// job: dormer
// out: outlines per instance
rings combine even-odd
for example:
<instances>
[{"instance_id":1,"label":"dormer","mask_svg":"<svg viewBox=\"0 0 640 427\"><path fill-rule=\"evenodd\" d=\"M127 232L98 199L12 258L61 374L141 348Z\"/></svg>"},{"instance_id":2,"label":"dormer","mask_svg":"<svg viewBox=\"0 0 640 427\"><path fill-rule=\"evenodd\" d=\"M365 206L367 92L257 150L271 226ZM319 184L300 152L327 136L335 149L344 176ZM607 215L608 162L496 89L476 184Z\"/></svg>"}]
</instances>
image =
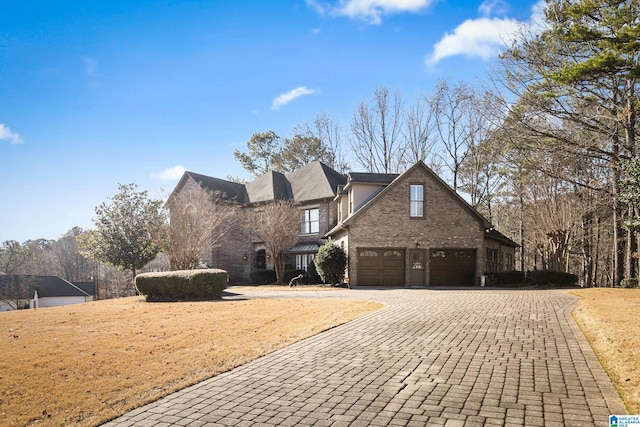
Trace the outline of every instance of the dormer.
<instances>
[{"instance_id":1,"label":"dormer","mask_svg":"<svg viewBox=\"0 0 640 427\"><path fill-rule=\"evenodd\" d=\"M349 173L347 177L347 183L337 197L339 201L339 211L342 204L342 218L338 221L343 221L355 212L384 189L388 185L400 175L396 174L366 173Z\"/></svg>"}]
</instances>

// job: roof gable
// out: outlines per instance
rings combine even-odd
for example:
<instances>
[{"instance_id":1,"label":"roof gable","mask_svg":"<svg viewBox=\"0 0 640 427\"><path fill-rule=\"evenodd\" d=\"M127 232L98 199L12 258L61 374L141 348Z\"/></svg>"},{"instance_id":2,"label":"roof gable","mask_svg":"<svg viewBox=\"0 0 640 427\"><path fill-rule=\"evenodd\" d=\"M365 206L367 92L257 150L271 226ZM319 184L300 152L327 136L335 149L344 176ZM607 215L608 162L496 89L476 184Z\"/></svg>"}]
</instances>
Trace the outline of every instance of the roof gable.
<instances>
[{"instance_id":1,"label":"roof gable","mask_svg":"<svg viewBox=\"0 0 640 427\"><path fill-rule=\"evenodd\" d=\"M385 186L379 191L375 193L355 210L343 223L347 226L356 217L383 196L389 192L415 170L419 168L423 170L434 182L451 195L452 199L461 205L467 210L486 228L491 228L489 221L468 203L427 166L424 162L420 161L401 174L395 176L389 184ZM384 179L390 179L394 174L372 174L371 180L367 180L365 174L358 174L357 178L362 182L372 182L382 183Z\"/></svg>"},{"instance_id":2,"label":"roof gable","mask_svg":"<svg viewBox=\"0 0 640 427\"><path fill-rule=\"evenodd\" d=\"M257 203L275 200L292 200L298 203L302 203L313 200L328 199L335 197L339 187L346 184L346 177L328 166L318 161L315 161L287 175L274 171L270 171L257 177L246 185L191 172L185 172L168 199L167 205L192 181L203 188L218 193L220 199L246 204Z\"/></svg>"},{"instance_id":3,"label":"roof gable","mask_svg":"<svg viewBox=\"0 0 640 427\"><path fill-rule=\"evenodd\" d=\"M213 192L216 197L223 200L234 201L241 203L247 203L248 199L247 190L243 184L199 174L191 172L186 172L186 174L203 188Z\"/></svg>"}]
</instances>

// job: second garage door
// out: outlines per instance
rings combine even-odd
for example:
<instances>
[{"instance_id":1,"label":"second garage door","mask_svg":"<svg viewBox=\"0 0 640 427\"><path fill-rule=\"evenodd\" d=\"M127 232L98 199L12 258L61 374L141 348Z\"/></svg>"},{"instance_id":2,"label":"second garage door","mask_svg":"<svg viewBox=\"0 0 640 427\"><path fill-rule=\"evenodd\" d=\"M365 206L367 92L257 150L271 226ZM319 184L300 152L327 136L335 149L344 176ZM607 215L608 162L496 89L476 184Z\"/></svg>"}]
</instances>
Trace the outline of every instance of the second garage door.
<instances>
[{"instance_id":1,"label":"second garage door","mask_svg":"<svg viewBox=\"0 0 640 427\"><path fill-rule=\"evenodd\" d=\"M467 249L432 249L430 252L430 263L429 267L430 273L430 279L429 286L474 286L475 282L476 251Z\"/></svg>"},{"instance_id":2,"label":"second garage door","mask_svg":"<svg viewBox=\"0 0 640 427\"><path fill-rule=\"evenodd\" d=\"M358 249L358 267L357 274L358 278L357 283L358 286L404 286L404 250L396 249L390 249L371 248L367 249Z\"/></svg>"}]
</instances>

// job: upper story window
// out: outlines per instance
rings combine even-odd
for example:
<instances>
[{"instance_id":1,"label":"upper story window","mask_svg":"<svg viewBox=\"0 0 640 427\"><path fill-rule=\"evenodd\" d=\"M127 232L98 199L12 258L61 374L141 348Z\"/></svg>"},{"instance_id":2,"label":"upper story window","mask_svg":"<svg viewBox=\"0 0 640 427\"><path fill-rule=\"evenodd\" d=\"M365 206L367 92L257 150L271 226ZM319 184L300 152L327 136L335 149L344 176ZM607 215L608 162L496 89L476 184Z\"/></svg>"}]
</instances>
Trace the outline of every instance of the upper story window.
<instances>
[{"instance_id":1,"label":"upper story window","mask_svg":"<svg viewBox=\"0 0 640 427\"><path fill-rule=\"evenodd\" d=\"M420 218L424 217L424 186L420 184L412 184L410 187L410 217Z\"/></svg>"},{"instance_id":2,"label":"upper story window","mask_svg":"<svg viewBox=\"0 0 640 427\"><path fill-rule=\"evenodd\" d=\"M312 209L307 209L303 211L303 217L301 229L301 234L306 234L319 233L319 208L314 208Z\"/></svg>"}]
</instances>

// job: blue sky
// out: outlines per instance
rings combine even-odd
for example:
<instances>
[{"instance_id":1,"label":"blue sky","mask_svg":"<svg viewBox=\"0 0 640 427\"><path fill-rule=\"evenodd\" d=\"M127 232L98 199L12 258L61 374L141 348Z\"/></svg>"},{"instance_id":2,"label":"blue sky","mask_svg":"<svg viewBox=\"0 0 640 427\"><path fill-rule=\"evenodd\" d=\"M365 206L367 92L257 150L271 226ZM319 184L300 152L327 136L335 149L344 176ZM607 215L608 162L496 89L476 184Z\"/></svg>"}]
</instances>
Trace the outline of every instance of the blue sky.
<instances>
[{"instance_id":1,"label":"blue sky","mask_svg":"<svg viewBox=\"0 0 640 427\"><path fill-rule=\"evenodd\" d=\"M57 239L74 225L91 229L94 207L116 193L118 183L135 183L155 196L171 192L184 169L222 178L229 175L250 178L233 158L233 150L243 150L252 133L272 130L282 137L292 136L294 126L311 122L318 113L329 113L346 129L360 100L371 97L377 86L400 90L408 101L431 91L438 79L464 80L472 84L486 77L486 71L519 24L531 21L537 1L525 0L456 1L452 0L320 0L262 1L150 0L70 1L28 0L3 2L0 18L0 240Z\"/></svg>"}]
</instances>

